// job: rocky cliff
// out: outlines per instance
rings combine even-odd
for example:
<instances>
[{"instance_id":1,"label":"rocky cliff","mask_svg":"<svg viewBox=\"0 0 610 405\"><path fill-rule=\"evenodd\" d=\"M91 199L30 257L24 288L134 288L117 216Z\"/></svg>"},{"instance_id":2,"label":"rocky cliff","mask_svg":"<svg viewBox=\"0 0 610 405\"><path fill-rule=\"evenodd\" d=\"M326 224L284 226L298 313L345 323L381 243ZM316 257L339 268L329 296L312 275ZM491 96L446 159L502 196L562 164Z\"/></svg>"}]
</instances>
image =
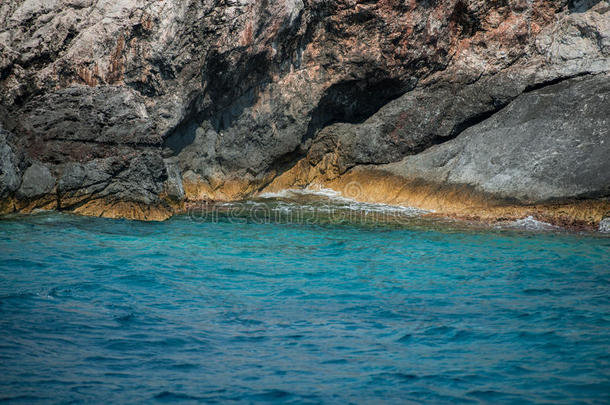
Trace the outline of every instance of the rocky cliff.
<instances>
[{"instance_id":1,"label":"rocky cliff","mask_svg":"<svg viewBox=\"0 0 610 405\"><path fill-rule=\"evenodd\" d=\"M184 208L185 202L244 199L260 192L292 187L328 186L362 200L414 205L458 216L495 219L533 214L557 222L596 225L610 209L610 5L609 1L509 0L384 0L380 1L262 0L10 0L0 3L0 210L4 212L58 209L91 215L161 220Z\"/></svg>"}]
</instances>

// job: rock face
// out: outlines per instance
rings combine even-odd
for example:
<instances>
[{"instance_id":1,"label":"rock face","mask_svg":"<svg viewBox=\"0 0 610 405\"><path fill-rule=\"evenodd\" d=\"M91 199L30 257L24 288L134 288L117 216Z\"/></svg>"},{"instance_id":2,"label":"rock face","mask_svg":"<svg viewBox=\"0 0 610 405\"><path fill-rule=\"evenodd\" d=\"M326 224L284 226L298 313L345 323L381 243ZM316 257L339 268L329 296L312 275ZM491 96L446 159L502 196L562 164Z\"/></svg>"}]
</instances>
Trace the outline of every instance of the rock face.
<instances>
[{"instance_id":1,"label":"rock face","mask_svg":"<svg viewBox=\"0 0 610 405\"><path fill-rule=\"evenodd\" d=\"M38 163L34 163L25 170L22 180L21 186L17 192L17 197L20 199L30 199L42 196L51 193L55 185L55 178L47 167Z\"/></svg>"},{"instance_id":2,"label":"rock face","mask_svg":"<svg viewBox=\"0 0 610 405\"><path fill-rule=\"evenodd\" d=\"M589 222L599 221L608 207L609 187L608 144L610 48L610 3L606 1L439 0L435 1L386 0L376 2L301 0L262 1L246 0L134 0L118 2L83 0L11 0L0 3L0 190L3 212L52 208L92 215L164 220L188 201L247 198L263 190L314 185L338 187L348 181L383 181L404 185L420 182L438 185L439 201L449 195L440 186L460 187L512 205L573 203L574 198L596 204ZM380 201L388 199L379 193L361 197Z\"/></svg>"},{"instance_id":3,"label":"rock face","mask_svg":"<svg viewBox=\"0 0 610 405\"><path fill-rule=\"evenodd\" d=\"M522 203L537 203L572 198L577 199L602 197L610 195L610 78L607 74L573 79L522 94L502 110L483 122L469 128L454 140L432 147L417 155L407 157L400 162L386 165L383 169L406 178L421 179L432 182L457 185L464 184L471 185L479 191L507 199L515 199Z\"/></svg>"}]
</instances>

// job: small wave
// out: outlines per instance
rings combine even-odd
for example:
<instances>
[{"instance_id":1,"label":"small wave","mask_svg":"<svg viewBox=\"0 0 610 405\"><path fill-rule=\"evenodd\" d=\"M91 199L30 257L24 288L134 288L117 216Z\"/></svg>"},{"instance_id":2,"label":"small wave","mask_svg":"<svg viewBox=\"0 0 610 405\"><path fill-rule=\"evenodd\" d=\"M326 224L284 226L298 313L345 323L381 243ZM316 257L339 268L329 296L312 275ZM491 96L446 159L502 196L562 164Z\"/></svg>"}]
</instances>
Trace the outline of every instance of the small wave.
<instances>
[{"instance_id":1,"label":"small wave","mask_svg":"<svg viewBox=\"0 0 610 405\"><path fill-rule=\"evenodd\" d=\"M326 197L328 198L348 201L349 199L344 197L338 192L332 189L319 187L309 187L302 189L287 189L281 190L277 192L271 192L263 193L258 196L261 198L267 199L278 198L292 198L296 196L303 195L310 195Z\"/></svg>"},{"instance_id":2,"label":"small wave","mask_svg":"<svg viewBox=\"0 0 610 405\"><path fill-rule=\"evenodd\" d=\"M177 370L184 370L189 371L187 370L192 370L200 368L200 366L199 364L189 363L179 363L181 364L176 364L169 367L169 368Z\"/></svg>"},{"instance_id":3,"label":"small wave","mask_svg":"<svg viewBox=\"0 0 610 405\"><path fill-rule=\"evenodd\" d=\"M421 378L415 374L399 372L381 372L383 373L376 374L371 376L373 382L376 383L382 382L382 381L387 383L392 382L399 382L397 383L406 382L410 382Z\"/></svg>"},{"instance_id":4,"label":"small wave","mask_svg":"<svg viewBox=\"0 0 610 405\"><path fill-rule=\"evenodd\" d=\"M134 320L135 318L135 314L132 312L127 314L121 315L115 315L114 318L117 322L122 323L127 323Z\"/></svg>"},{"instance_id":5,"label":"small wave","mask_svg":"<svg viewBox=\"0 0 610 405\"><path fill-rule=\"evenodd\" d=\"M327 360L322 362L322 364L348 364L348 361L345 359L330 359L332 360Z\"/></svg>"},{"instance_id":6,"label":"small wave","mask_svg":"<svg viewBox=\"0 0 610 405\"><path fill-rule=\"evenodd\" d=\"M17 395L15 396L1 396L0 398L0 402L3 403L13 403L17 402L26 403L31 403L45 401L47 401L51 398L47 397L42 397L31 395Z\"/></svg>"},{"instance_id":7,"label":"small wave","mask_svg":"<svg viewBox=\"0 0 610 405\"><path fill-rule=\"evenodd\" d=\"M279 389L273 389L254 394L249 397L254 400L265 401L274 401L278 400L285 399L292 396L292 393Z\"/></svg>"},{"instance_id":8,"label":"small wave","mask_svg":"<svg viewBox=\"0 0 610 405\"><path fill-rule=\"evenodd\" d=\"M305 337L304 335L300 334L293 334L291 335L287 335L283 337L286 339L295 340L299 340Z\"/></svg>"},{"instance_id":9,"label":"small wave","mask_svg":"<svg viewBox=\"0 0 610 405\"><path fill-rule=\"evenodd\" d=\"M439 335L448 335L456 330L452 327L442 325L440 326L434 326L427 329L423 332L427 335L432 335L430 336Z\"/></svg>"},{"instance_id":10,"label":"small wave","mask_svg":"<svg viewBox=\"0 0 610 405\"><path fill-rule=\"evenodd\" d=\"M309 187L302 189L287 189L274 192L262 193L258 197L262 199L298 199L304 196L313 196L322 197L330 201L333 205L320 206L305 204L284 203L279 205L275 209L282 211L288 211L295 208L322 211L331 211L334 209L342 209L368 212L373 213L398 214L412 216L420 215L432 212L432 211L420 209L414 207L384 204L380 203L370 203L360 202L354 199L345 197L338 191L331 189L319 187Z\"/></svg>"},{"instance_id":11,"label":"small wave","mask_svg":"<svg viewBox=\"0 0 610 405\"><path fill-rule=\"evenodd\" d=\"M10 293L8 294L0 295L0 302L2 301L14 299L26 299L34 297L39 297L40 295L41 294L24 291L22 292Z\"/></svg>"},{"instance_id":12,"label":"small wave","mask_svg":"<svg viewBox=\"0 0 610 405\"><path fill-rule=\"evenodd\" d=\"M159 393L154 396L154 399L171 402L175 401L192 400L199 401L205 399L203 398L186 394L173 392L169 391L164 391Z\"/></svg>"},{"instance_id":13,"label":"small wave","mask_svg":"<svg viewBox=\"0 0 610 405\"><path fill-rule=\"evenodd\" d=\"M551 289L545 288L527 288L529 289L524 289L523 292L524 293L528 295L532 295L551 294L553 291Z\"/></svg>"},{"instance_id":14,"label":"small wave","mask_svg":"<svg viewBox=\"0 0 610 405\"><path fill-rule=\"evenodd\" d=\"M537 220L532 216L528 216L528 217L513 221L499 227L511 228L516 229L522 229L530 231L543 231L556 230L560 229L560 228L552 224Z\"/></svg>"},{"instance_id":15,"label":"small wave","mask_svg":"<svg viewBox=\"0 0 610 405\"><path fill-rule=\"evenodd\" d=\"M277 192L267 192L259 194L258 197L263 199L267 199L284 198L288 197L294 190L290 189L284 189L286 190L281 190Z\"/></svg>"},{"instance_id":16,"label":"small wave","mask_svg":"<svg viewBox=\"0 0 610 405\"><path fill-rule=\"evenodd\" d=\"M505 398L509 397L513 397L513 395L490 389L491 390L474 390L470 391L465 395L472 397L478 398L482 400L489 401L493 399Z\"/></svg>"},{"instance_id":17,"label":"small wave","mask_svg":"<svg viewBox=\"0 0 610 405\"><path fill-rule=\"evenodd\" d=\"M264 341L268 340L268 336L263 335L259 335L249 336L239 335L241 336L236 336L231 339L235 342L247 342L252 343Z\"/></svg>"}]
</instances>

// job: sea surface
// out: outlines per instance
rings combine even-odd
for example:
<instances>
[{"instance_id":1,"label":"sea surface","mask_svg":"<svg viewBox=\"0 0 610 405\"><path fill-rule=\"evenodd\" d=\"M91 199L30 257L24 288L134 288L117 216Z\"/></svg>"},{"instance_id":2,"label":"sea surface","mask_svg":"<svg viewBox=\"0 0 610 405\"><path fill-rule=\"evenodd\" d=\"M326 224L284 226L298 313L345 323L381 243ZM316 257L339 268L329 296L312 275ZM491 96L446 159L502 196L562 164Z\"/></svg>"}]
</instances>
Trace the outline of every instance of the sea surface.
<instances>
[{"instance_id":1,"label":"sea surface","mask_svg":"<svg viewBox=\"0 0 610 405\"><path fill-rule=\"evenodd\" d=\"M296 404L507 403L610 404L610 238L597 234L574 234L528 219L495 227L424 218L419 210L360 204L319 196L272 195L258 201L202 207L162 223L100 219L53 213L0 219L0 403L292 403Z\"/></svg>"}]
</instances>

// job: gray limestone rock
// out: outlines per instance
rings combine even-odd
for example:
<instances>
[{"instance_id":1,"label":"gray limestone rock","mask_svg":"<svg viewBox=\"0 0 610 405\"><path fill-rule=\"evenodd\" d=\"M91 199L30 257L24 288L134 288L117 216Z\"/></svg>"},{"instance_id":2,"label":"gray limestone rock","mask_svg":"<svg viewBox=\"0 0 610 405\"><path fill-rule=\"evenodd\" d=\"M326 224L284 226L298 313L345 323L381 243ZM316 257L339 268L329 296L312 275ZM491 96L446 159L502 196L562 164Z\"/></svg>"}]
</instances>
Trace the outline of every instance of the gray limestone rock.
<instances>
[{"instance_id":1,"label":"gray limestone rock","mask_svg":"<svg viewBox=\"0 0 610 405\"><path fill-rule=\"evenodd\" d=\"M610 80L607 74L599 76L571 79L522 94L506 107L488 119L467 129L455 139L433 147L415 156L407 157L400 162L379 167L407 178L415 178L442 184L463 184L472 186L480 191L523 202L539 202L575 198L597 198L610 196Z\"/></svg>"},{"instance_id":2,"label":"gray limestone rock","mask_svg":"<svg viewBox=\"0 0 610 405\"><path fill-rule=\"evenodd\" d=\"M12 148L7 141L7 133L0 128L0 198L5 198L9 196L17 190L21 183L21 172L19 168L19 160Z\"/></svg>"},{"instance_id":3,"label":"gray limestone rock","mask_svg":"<svg viewBox=\"0 0 610 405\"><path fill-rule=\"evenodd\" d=\"M94 199L106 199L114 201L123 201L136 202L150 205L158 203L168 175L164 161L158 153L150 152L124 155L103 159L94 160L85 164L71 163L66 165L59 180L58 187L63 208L70 208L71 205Z\"/></svg>"},{"instance_id":4,"label":"gray limestone rock","mask_svg":"<svg viewBox=\"0 0 610 405\"><path fill-rule=\"evenodd\" d=\"M166 159L165 164L167 172L167 179L165 183L165 191L168 197L175 201L183 201L185 197L181 173L179 166L175 158L171 159Z\"/></svg>"},{"instance_id":5,"label":"gray limestone rock","mask_svg":"<svg viewBox=\"0 0 610 405\"><path fill-rule=\"evenodd\" d=\"M35 162L25 170L22 181L21 186L17 191L17 198L30 199L46 195L52 192L55 188L56 180L48 167L38 162Z\"/></svg>"}]
</instances>

